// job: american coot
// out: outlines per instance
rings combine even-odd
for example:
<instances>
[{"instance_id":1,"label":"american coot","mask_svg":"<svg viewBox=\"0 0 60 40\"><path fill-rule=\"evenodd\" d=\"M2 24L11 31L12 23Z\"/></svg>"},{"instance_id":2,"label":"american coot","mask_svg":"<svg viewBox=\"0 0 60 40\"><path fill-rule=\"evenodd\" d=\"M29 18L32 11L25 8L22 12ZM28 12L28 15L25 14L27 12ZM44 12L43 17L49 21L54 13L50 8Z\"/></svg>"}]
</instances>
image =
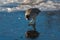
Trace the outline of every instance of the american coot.
<instances>
[{"instance_id":1,"label":"american coot","mask_svg":"<svg viewBox=\"0 0 60 40\"><path fill-rule=\"evenodd\" d=\"M29 38L37 38L39 36L39 32L37 32L35 26L36 22L36 18L41 11L37 8L31 8L27 10L26 11L25 16L26 20L29 20L30 21L29 25L33 27L33 30L27 31L26 33L26 37Z\"/></svg>"},{"instance_id":2,"label":"american coot","mask_svg":"<svg viewBox=\"0 0 60 40\"><path fill-rule=\"evenodd\" d=\"M41 12L38 8L31 8L27 10L26 11L25 16L27 21L28 20L35 19L37 15Z\"/></svg>"}]
</instances>

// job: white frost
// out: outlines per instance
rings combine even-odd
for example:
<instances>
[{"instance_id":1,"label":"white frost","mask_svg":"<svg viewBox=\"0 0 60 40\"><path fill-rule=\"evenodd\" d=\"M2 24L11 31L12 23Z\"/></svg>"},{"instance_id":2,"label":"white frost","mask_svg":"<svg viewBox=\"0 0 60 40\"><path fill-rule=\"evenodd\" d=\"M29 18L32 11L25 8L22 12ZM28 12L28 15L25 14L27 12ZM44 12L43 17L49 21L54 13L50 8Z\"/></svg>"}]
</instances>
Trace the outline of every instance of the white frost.
<instances>
[{"instance_id":1,"label":"white frost","mask_svg":"<svg viewBox=\"0 0 60 40\"><path fill-rule=\"evenodd\" d=\"M34 7L38 8L43 11L54 10L60 10L60 2L56 2L59 0L51 0L53 1L48 0L48 1L40 3L41 4L33 6L25 5L20 5L16 7L10 8L4 8L0 7L0 11L4 11L4 10L9 12L19 10L28 10L26 9ZM17 3L21 2L19 3L28 2L30 1L25 0L27 1L19 0L14 0L10 1L12 0L7 0L6 2L6 0L1 4L5 4L11 2L19 2ZM36 0L38 1L35 0L36 4L37 3L40 1L44 1L42 0ZM2 1L1 0L1 2L2 2Z\"/></svg>"}]
</instances>

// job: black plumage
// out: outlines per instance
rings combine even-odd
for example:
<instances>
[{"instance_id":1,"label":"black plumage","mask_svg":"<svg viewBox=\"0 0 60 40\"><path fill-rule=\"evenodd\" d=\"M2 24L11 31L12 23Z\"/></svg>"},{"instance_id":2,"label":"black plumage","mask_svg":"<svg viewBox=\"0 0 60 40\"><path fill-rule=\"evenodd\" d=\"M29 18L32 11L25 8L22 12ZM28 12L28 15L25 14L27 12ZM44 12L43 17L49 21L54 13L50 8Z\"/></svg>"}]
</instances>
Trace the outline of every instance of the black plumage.
<instances>
[{"instance_id":1,"label":"black plumage","mask_svg":"<svg viewBox=\"0 0 60 40\"><path fill-rule=\"evenodd\" d=\"M33 19L37 17L36 16L41 12L38 8L31 8L27 10L26 11L25 16L27 20Z\"/></svg>"}]
</instances>

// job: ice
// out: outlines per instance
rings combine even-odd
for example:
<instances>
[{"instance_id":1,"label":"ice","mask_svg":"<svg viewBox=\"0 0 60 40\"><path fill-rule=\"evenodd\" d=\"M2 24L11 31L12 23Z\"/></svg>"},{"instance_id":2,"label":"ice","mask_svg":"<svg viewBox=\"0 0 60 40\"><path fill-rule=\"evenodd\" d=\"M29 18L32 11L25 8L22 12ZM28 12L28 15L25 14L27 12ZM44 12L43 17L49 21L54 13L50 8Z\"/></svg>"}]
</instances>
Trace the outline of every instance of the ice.
<instances>
[{"instance_id":1,"label":"ice","mask_svg":"<svg viewBox=\"0 0 60 40\"><path fill-rule=\"evenodd\" d=\"M6 11L6 10L9 11L10 10L10 13L11 11L16 11L16 10L26 10L33 7L33 8L36 7L36 8L39 8L41 11L52 11L52 10L60 10L60 0L41 0L41 1L45 1L45 2L40 3L39 5L34 5L34 6L31 6L31 5L19 5L19 4L15 4L18 5L18 6L12 8L9 8L7 7L7 8L4 8L4 7L2 8L2 7L0 7L1 10L0 11L4 11L5 10ZM15 5L14 3L16 2L16 3L22 3L25 2L25 1L22 0L15 0L16 1L12 0L13 2L12 3ZM5 1L1 1L0 5L2 5L2 4L7 4L11 2L7 0L7 1L5 0ZM37 0L37 4L40 0ZM2 3L2 2L4 2ZM9 5L10 5L10 4ZM11 9L11 10L10 9Z\"/></svg>"}]
</instances>

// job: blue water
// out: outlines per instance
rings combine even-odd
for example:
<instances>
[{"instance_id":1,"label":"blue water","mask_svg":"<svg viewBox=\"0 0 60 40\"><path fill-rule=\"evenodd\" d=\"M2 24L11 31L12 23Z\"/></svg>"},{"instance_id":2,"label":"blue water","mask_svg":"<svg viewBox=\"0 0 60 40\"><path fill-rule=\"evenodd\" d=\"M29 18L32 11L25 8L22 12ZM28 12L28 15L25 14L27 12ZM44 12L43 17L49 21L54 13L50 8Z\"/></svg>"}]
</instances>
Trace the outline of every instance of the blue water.
<instances>
[{"instance_id":1,"label":"blue water","mask_svg":"<svg viewBox=\"0 0 60 40\"><path fill-rule=\"evenodd\" d=\"M29 21L25 20L24 13L26 12L22 11L18 11L14 12L0 12L0 40L30 40L25 37L25 32L27 32L27 31L32 29L33 28L28 26L28 22ZM36 28L37 30L40 34L38 38L33 40L60 40L60 11L58 12L53 13L53 15L48 15L48 13L46 12L42 12L37 16L36 21Z\"/></svg>"}]
</instances>

